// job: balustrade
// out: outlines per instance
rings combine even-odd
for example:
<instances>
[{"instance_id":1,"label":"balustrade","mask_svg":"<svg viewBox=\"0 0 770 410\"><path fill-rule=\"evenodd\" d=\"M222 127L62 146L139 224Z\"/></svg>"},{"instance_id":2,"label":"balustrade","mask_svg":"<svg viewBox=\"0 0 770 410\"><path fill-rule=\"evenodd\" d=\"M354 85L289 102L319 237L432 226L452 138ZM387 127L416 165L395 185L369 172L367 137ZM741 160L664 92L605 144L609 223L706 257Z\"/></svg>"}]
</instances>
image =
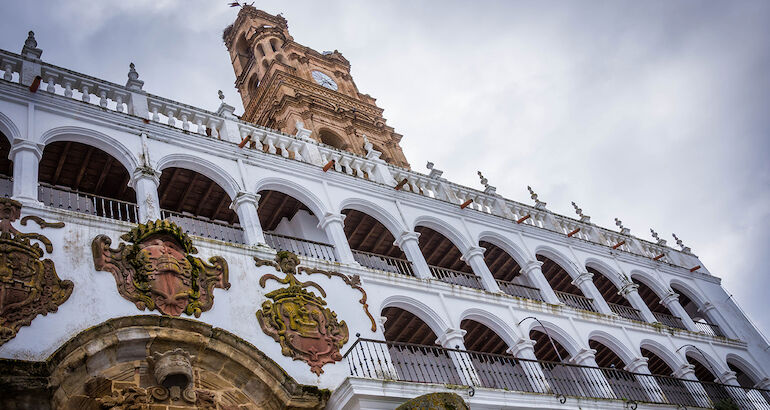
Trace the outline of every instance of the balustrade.
<instances>
[{"instance_id":1,"label":"balustrade","mask_svg":"<svg viewBox=\"0 0 770 410\"><path fill-rule=\"evenodd\" d=\"M412 265L408 260L381 255L357 250L351 250L357 263L365 267L382 271L400 274L410 276L414 276Z\"/></svg>"},{"instance_id":2,"label":"balustrade","mask_svg":"<svg viewBox=\"0 0 770 410\"><path fill-rule=\"evenodd\" d=\"M536 288L518 284L512 282L500 280L496 280L501 290L507 294L518 297L541 301L543 301L540 290Z\"/></svg>"},{"instance_id":3,"label":"balustrade","mask_svg":"<svg viewBox=\"0 0 770 410\"><path fill-rule=\"evenodd\" d=\"M641 314L637 309L630 307L622 305L607 302L608 305L613 313L617 314L622 317L633 320L639 321L643 321Z\"/></svg>"},{"instance_id":4,"label":"balustrade","mask_svg":"<svg viewBox=\"0 0 770 410\"><path fill-rule=\"evenodd\" d=\"M343 356L349 367L349 374L354 377L422 383L463 385L465 380L471 380L478 387L528 393L540 393L547 392L564 396L609 399L693 407L700 407L700 403L706 402L717 403L731 401L741 408L769 408L770 391L758 389L744 389L740 387L713 383L708 383L663 376L635 373L618 369L591 367L571 364L522 359L507 355L501 355L422 345L366 339L358 339ZM687 388L691 385L702 385L703 389ZM462 360L452 360L453 356Z\"/></svg>"},{"instance_id":5,"label":"balustrade","mask_svg":"<svg viewBox=\"0 0 770 410\"><path fill-rule=\"evenodd\" d=\"M726 337L719 327L718 325L707 322L698 321L694 321L696 327L699 331L708 335L719 337Z\"/></svg>"},{"instance_id":6,"label":"balustrade","mask_svg":"<svg viewBox=\"0 0 770 410\"><path fill-rule=\"evenodd\" d=\"M484 289L478 277L473 274L462 272L440 267L429 265L429 269L434 276L441 281L452 284L478 289Z\"/></svg>"},{"instance_id":7,"label":"balustrade","mask_svg":"<svg viewBox=\"0 0 770 410\"><path fill-rule=\"evenodd\" d=\"M678 317L664 313L652 312L654 317L662 324L672 327L685 330L687 329L682 320Z\"/></svg>"},{"instance_id":8,"label":"balustrade","mask_svg":"<svg viewBox=\"0 0 770 410\"><path fill-rule=\"evenodd\" d=\"M274 249L278 251L289 251L301 256L330 261L336 261L333 245L283 235L272 232L265 232L264 234L267 244Z\"/></svg>"},{"instance_id":9,"label":"balustrade","mask_svg":"<svg viewBox=\"0 0 770 410\"><path fill-rule=\"evenodd\" d=\"M562 303L573 308L591 311L598 312L594 304L592 299L582 296L554 290L554 292Z\"/></svg>"},{"instance_id":10,"label":"balustrade","mask_svg":"<svg viewBox=\"0 0 770 410\"><path fill-rule=\"evenodd\" d=\"M43 183L39 183L38 192L38 200L48 206L111 219L129 222L136 222L138 221L136 204L119 200L71 190L63 187L54 186Z\"/></svg>"},{"instance_id":11,"label":"balustrade","mask_svg":"<svg viewBox=\"0 0 770 410\"><path fill-rule=\"evenodd\" d=\"M187 233L193 235L234 243L245 244L244 231L238 226L198 217L188 214L175 212L167 210L161 210L161 218L173 222L181 227Z\"/></svg>"}]
</instances>

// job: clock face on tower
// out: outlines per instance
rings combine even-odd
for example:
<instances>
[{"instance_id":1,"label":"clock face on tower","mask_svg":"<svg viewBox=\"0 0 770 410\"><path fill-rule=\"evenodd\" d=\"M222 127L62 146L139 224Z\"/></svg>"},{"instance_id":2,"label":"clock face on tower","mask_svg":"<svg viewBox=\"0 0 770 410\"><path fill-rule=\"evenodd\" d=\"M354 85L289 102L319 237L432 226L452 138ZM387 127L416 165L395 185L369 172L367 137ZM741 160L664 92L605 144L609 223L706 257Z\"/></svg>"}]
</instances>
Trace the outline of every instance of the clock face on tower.
<instances>
[{"instance_id":1,"label":"clock face on tower","mask_svg":"<svg viewBox=\"0 0 770 410\"><path fill-rule=\"evenodd\" d=\"M338 88L337 84L333 81L331 77L324 73L319 71L312 71L311 73L314 80L320 85L329 89L336 91Z\"/></svg>"}]
</instances>

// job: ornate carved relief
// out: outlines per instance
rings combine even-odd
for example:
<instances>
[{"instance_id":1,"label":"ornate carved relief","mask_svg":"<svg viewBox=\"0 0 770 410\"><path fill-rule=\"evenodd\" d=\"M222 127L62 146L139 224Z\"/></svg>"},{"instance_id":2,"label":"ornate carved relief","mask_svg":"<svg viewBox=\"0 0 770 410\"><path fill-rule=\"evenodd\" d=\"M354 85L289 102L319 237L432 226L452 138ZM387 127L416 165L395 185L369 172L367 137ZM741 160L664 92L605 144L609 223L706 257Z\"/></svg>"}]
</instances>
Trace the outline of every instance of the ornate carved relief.
<instances>
[{"instance_id":1,"label":"ornate carved relief","mask_svg":"<svg viewBox=\"0 0 770 410\"><path fill-rule=\"evenodd\" d=\"M14 337L22 326L28 326L35 317L57 311L58 307L68 299L73 289L73 282L59 279L53 261L49 259L42 259L46 252L51 253L53 248L49 238L37 233L21 233L10 224L20 217L21 206L19 202L6 198L0 198L0 346ZM63 227L64 223L49 223L38 217L27 216L22 219L22 224L26 224L27 219L31 219L43 227ZM40 247L40 243L44 245L45 251Z\"/></svg>"},{"instance_id":2,"label":"ornate carved relief","mask_svg":"<svg viewBox=\"0 0 770 410\"><path fill-rule=\"evenodd\" d=\"M264 302L261 309L256 313L258 320L263 331L281 345L283 355L304 361L309 364L313 373L321 375L323 365L341 360L340 348L348 341L349 333L345 321L338 322L336 313L326 308L325 291L316 283L311 281L301 282L294 276L298 272L299 258L291 252L283 251L277 253L275 261L271 261L255 258L257 266L269 265L286 275L283 279L271 274L265 274L260 279L260 285L264 288L267 280L271 279L288 286L271 292L266 295L270 300ZM299 270L310 274L315 273L341 277L350 286L361 291L363 296L360 302L371 319L366 303L366 294L360 286L360 281L357 277L352 279L339 273L301 268ZM304 288L314 287L321 293L320 297Z\"/></svg>"},{"instance_id":3,"label":"ornate carved relief","mask_svg":"<svg viewBox=\"0 0 770 410\"><path fill-rule=\"evenodd\" d=\"M92 250L96 269L112 273L117 283L119 293L125 298L135 303L138 309L157 310L166 315L179 316L182 312L199 317L201 313L210 309L213 304L213 291L215 287L226 289L230 287L228 280L228 267L224 258L217 256L210 258L207 263L200 259L190 255L198 253L188 236L174 223L163 220L158 220L139 225L120 238L132 244L121 243L117 249L110 249L111 239L105 235L99 235L92 241Z\"/></svg>"}]
</instances>

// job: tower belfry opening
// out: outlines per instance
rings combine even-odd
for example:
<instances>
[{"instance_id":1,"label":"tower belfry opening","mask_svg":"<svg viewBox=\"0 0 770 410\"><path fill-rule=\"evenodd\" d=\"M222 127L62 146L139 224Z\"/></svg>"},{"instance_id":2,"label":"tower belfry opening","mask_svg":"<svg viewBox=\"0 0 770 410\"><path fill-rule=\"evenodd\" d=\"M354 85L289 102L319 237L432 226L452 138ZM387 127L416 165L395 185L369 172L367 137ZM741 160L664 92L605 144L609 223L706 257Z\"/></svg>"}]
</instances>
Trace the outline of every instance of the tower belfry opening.
<instances>
[{"instance_id":1,"label":"tower belfry opening","mask_svg":"<svg viewBox=\"0 0 770 410\"><path fill-rule=\"evenodd\" d=\"M338 149L364 155L364 135L382 154L382 159L394 165L410 168L399 144L402 136L386 123L382 109L377 106L374 98L359 91L350 73L350 63L338 50L319 52L296 42L289 33L286 19L279 15L273 15L245 4L241 9L235 22L224 30L223 39L229 52L236 77L235 85L241 96L245 110L242 119L290 134L297 133L297 122L302 122L311 133L310 138Z\"/></svg>"}]
</instances>

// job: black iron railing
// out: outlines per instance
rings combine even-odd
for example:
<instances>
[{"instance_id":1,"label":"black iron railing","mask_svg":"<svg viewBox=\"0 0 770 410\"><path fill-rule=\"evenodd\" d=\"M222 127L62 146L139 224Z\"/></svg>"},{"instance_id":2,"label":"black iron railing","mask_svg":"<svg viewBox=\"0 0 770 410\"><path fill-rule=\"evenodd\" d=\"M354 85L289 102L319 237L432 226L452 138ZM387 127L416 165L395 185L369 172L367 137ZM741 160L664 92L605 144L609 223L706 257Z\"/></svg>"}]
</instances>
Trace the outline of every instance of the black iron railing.
<instances>
[{"instance_id":1,"label":"black iron railing","mask_svg":"<svg viewBox=\"0 0 770 410\"><path fill-rule=\"evenodd\" d=\"M612 312L622 317L633 320L639 321L643 321L640 312L635 308L617 304L611 303L607 303Z\"/></svg>"},{"instance_id":2,"label":"black iron railing","mask_svg":"<svg viewBox=\"0 0 770 410\"><path fill-rule=\"evenodd\" d=\"M349 367L350 375L356 377L424 383L463 385L522 392L559 394L565 396L608 399L676 405L690 407L711 407L721 402L732 402L743 408L770 409L770 391L734 386L628 372L623 370L582 366L562 363L521 359L508 355L501 355L405 343L379 341L368 339L358 339L344 355Z\"/></svg>"},{"instance_id":3,"label":"black iron railing","mask_svg":"<svg viewBox=\"0 0 770 410\"><path fill-rule=\"evenodd\" d=\"M505 293L513 296L530 299L534 300L543 301L540 290L536 288L518 284L512 282L500 280L496 280L497 283L501 290Z\"/></svg>"},{"instance_id":4,"label":"black iron railing","mask_svg":"<svg viewBox=\"0 0 770 410\"><path fill-rule=\"evenodd\" d=\"M431 265L429 265L429 269L434 277L444 282L452 284L464 286L477 289L484 289L478 277L473 274L440 267Z\"/></svg>"},{"instance_id":5,"label":"black iron railing","mask_svg":"<svg viewBox=\"0 0 770 410\"><path fill-rule=\"evenodd\" d=\"M553 290L560 301L566 305L574 308L596 312L599 312L595 307L592 299L586 297L565 292Z\"/></svg>"},{"instance_id":6,"label":"black iron railing","mask_svg":"<svg viewBox=\"0 0 770 410\"><path fill-rule=\"evenodd\" d=\"M300 256L331 261L337 261L334 252L334 247L329 244L288 236L279 234L272 232L264 232L265 239L268 245L274 249L280 251L290 251Z\"/></svg>"},{"instance_id":7,"label":"black iron railing","mask_svg":"<svg viewBox=\"0 0 770 410\"><path fill-rule=\"evenodd\" d=\"M713 324L708 322L694 321L696 327L699 331L708 335L720 337L725 337L724 333L721 330L718 325Z\"/></svg>"},{"instance_id":8,"label":"black iron railing","mask_svg":"<svg viewBox=\"0 0 770 410\"><path fill-rule=\"evenodd\" d=\"M352 250L354 258L360 265L370 268L386 272L390 272L410 276L414 276L412 265L408 260L367 252L356 250Z\"/></svg>"},{"instance_id":9,"label":"black iron railing","mask_svg":"<svg viewBox=\"0 0 770 410\"><path fill-rule=\"evenodd\" d=\"M663 313L652 312L657 321L665 325L676 328L681 329L687 330L681 318L671 315Z\"/></svg>"}]
</instances>

